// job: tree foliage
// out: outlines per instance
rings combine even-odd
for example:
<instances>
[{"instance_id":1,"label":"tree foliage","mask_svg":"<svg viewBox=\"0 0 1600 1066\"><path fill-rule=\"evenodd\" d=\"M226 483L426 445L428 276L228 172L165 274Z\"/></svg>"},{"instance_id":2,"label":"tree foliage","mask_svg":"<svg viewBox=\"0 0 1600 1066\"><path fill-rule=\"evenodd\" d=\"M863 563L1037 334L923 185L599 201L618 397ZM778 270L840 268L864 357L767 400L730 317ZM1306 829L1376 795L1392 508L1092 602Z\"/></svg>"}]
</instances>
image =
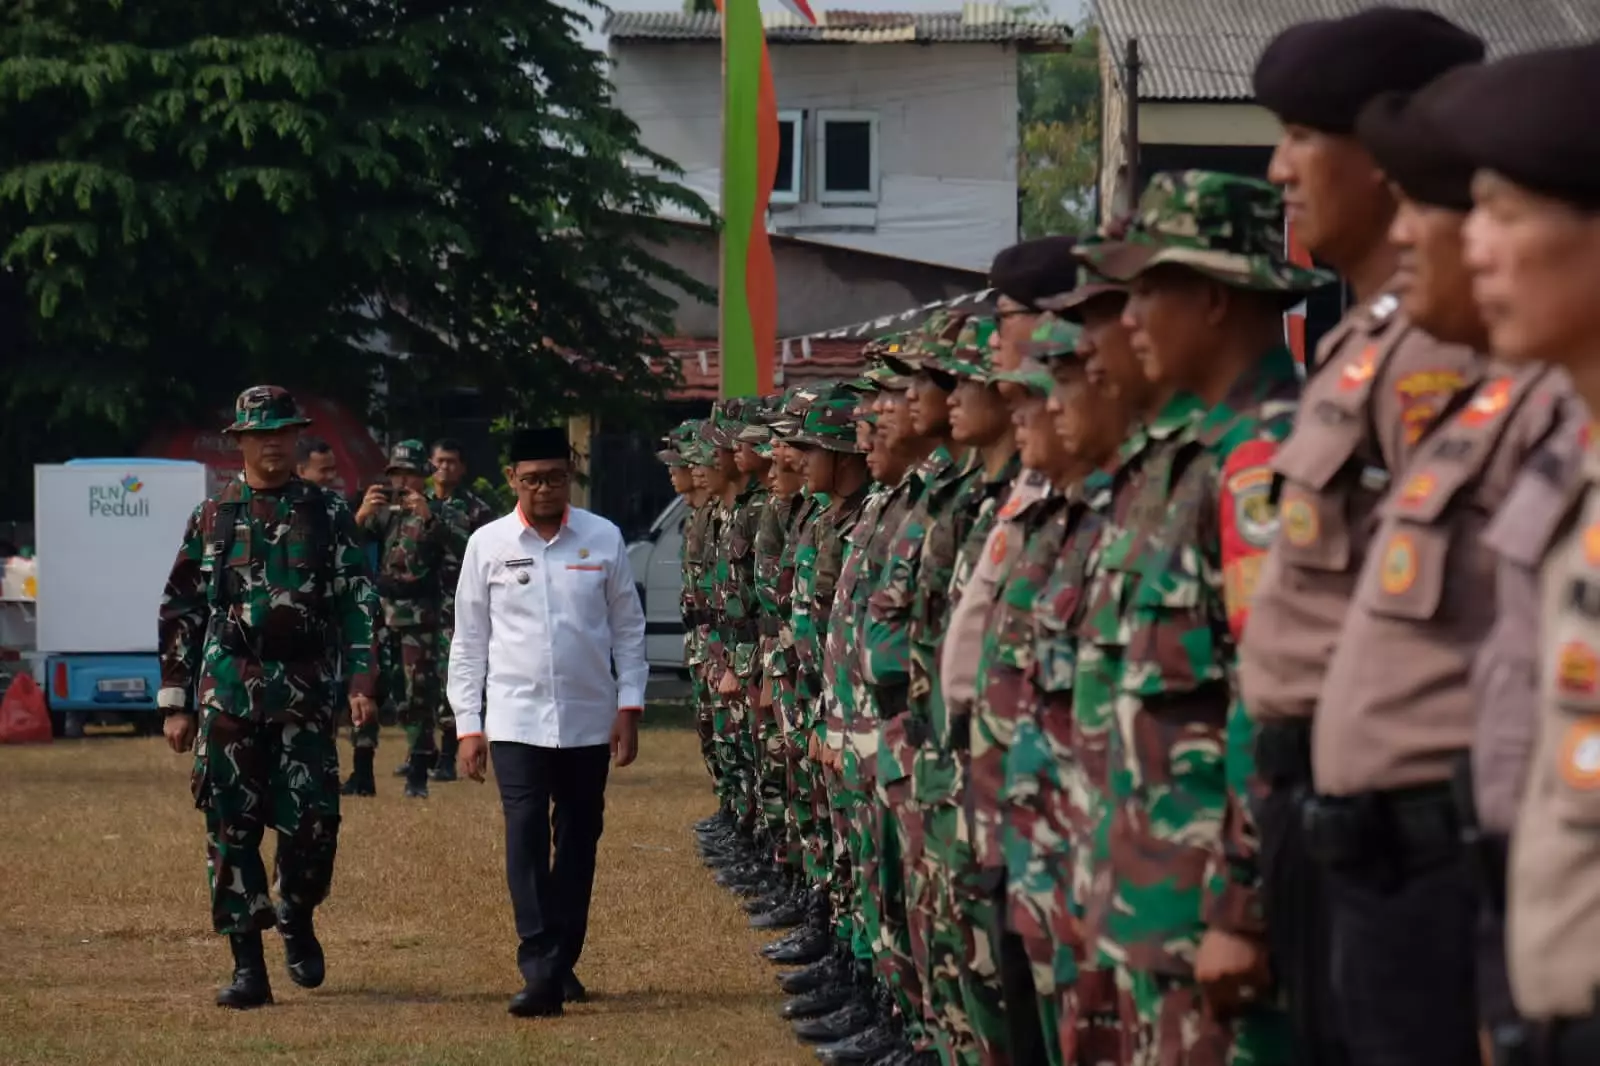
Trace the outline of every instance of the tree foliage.
<instances>
[{"instance_id":1,"label":"tree foliage","mask_svg":"<svg viewBox=\"0 0 1600 1066\"><path fill-rule=\"evenodd\" d=\"M493 398L495 412L534 420L581 410L617 411L659 397L666 386L653 336L669 329L673 304L657 286L663 281L707 299L706 290L650 251L668 232L654 217L670 202L705 216L705 204L673 181L675 166L643 149L635 125L613 106L602 56L579 43L580 16L549 0L229 0L10 0L0 21L0 407L0 450L65 419L132 428L153 415L208 413L242 386L264 379L362 402L380 380L391 394L469 383Z\"/></svg>"},{"instance_id":2,"label":"tree foliage","mask_svg":"<svg viewBox=\"0 0 1600 1066\"><path fill-rule=\"evenodd\" d=\"M1091 25L1081 32L1069 52L1023 56L1019 77L1021 144L1018 174L1022 197L1022 228L1025 239L1055 233L1084 232L1094 226L1093 198L1098 169L1100 110L1099 29Z\"/></svg>"}]
</instances>

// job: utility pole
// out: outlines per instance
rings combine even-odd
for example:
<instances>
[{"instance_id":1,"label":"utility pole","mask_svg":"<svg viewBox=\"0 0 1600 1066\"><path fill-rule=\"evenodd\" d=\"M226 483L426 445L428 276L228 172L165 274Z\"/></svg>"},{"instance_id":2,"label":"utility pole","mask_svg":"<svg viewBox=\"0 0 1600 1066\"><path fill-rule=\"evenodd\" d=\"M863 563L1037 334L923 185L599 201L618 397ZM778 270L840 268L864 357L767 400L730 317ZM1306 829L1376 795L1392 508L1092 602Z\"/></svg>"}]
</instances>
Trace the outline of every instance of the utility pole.
<instances>
[{"instance_id":1,"label":"utility pole","mask_svg":"<svg viewBox=\"0 0 1600 1066\"><path fill-rule=\"evenodd\" d=\"M1138 38L1131 35L1126 44L1123 77L1125 94L1124 133L1125 163L1126 171L1121 190L1121 213L1131 213L1136 207L1140 184L1139 99L1139 75L1141 67Z\"/></svg>"}]
</instances>

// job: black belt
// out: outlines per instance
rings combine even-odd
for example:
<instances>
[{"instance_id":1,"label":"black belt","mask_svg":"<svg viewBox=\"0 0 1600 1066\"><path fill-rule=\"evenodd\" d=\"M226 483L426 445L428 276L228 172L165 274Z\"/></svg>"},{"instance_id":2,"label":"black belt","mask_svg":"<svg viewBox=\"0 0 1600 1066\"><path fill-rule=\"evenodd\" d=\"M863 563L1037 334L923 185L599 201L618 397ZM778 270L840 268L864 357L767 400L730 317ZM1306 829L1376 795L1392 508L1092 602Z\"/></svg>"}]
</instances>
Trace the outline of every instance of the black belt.
<instances>
[{"instance_id":1,"label":"black belt","mask_svg":"<svg viewBox=\"0 0 1600 1066\"><path fill-rule=\"evenodd\" d=\"M1317 796L1304 807L1304 825L1309 851L1325 865L1342 868L1369 868L1387 878L1402 877L1412 871L1434 867L1460 856L1462 849L1460 816L1448 785L1431 785L1408 789L1364 793L1348 797Z\"/></svg>"},{"instance_id":2,"label":"black belt","mask_svg":"<svg viewBox=\"0 0 1600 1066\"><path fill-rule=\"evenodd\" d=\"M881 718L887 720L897 717L906 710L908 705L909 686L906 682L887 685L874 685L874 694Z\"/></svg>"},{"instance_id":3,"label":"black belt","mask_svg":"<svg viewBox=\"0 0 1600 1066\"><path fill-rule=\"evenodd\" d=\"M970 751L971 743L971 711L954 712L950 715L949 726L950 746L953 751L962 753Z\"/></svg>"}]
</instances>

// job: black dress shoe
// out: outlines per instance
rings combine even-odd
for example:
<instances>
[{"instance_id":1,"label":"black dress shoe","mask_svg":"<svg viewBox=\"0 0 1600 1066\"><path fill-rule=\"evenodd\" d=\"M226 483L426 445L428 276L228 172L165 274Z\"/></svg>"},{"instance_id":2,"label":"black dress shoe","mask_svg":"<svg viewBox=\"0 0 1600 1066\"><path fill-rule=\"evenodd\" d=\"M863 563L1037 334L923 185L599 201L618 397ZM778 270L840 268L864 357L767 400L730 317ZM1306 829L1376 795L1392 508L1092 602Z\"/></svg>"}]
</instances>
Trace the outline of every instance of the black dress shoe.
<instances>
[{"instance_id":1,"label":"black dress shoe","mask_svg":"<svg viewBox=\"0 0 1600 1066\"><path fill-rule=\"evenodd\" d=\"M832 944L832 933L813 926L801 927L804 935L791 944L764 953L769 960L775 963L790 965L804 965L822 958L827 955Z\"/></svg>"},{"instance_id":2,"label":"black dress shoe","mask_svg":"<svg viewBox=\"0 0 1600 1066\"><path fill-rule=\"evenodd\" d=\"M779 929L792 928L805 922L809 914L808 908L801 902L790 900L788 903L752 917L749 925L755 929Z\"/></svg>"},{"instance_id":3,"label":"black dress shoe","mask_svg":"<svg viewBox=\"0 0 1600 1066\"><path fill-rule=\"evenodd\" d=\"M858 990L845 983L837 983L818 988L796 996L785 1002L780 1009L780 1016L789 1021L819 1017L834 1012L858 997Z\"/></svg>"},{"instance_id":4,"label":"black dress shoe","mask_svg":"<svg viewBox=\"0 0 1600 1066\"><path fill-rule=\"evenodd\" d=\"M280 902L277 908L277 929L283 940L288 971L293 982L302 988L315 989L325 980L325 957L323 949L315 934L311 910L298 910L286 902Z\"/></svg>"},{"instance_id":5,"label":"black dress shoe","mask_svg":"<svg viewBox=\"0 0 1600 1066\"><path fill-rule=\"evenodd\" d=\"M561 988L563 1001L570 1003L582 1003L587 1002L588 998L587 990L575 975L569 971L563 978Z\"/></svg>"},{"instance_id":6,"label":"black dress shoe","mask_svg":"<svg viewBox=\"0 0 1600 1066\"><path fill-rule=\"evenodd\" d=\"M787 994L796 995L849 979L849 969L844 959L835 953L801 969L780 975L779 980L780 988Z\"/></svg>"},{"instance_id":7,"label":"black dress shoe","mask_svg":"<svg viewBox=\"0 0 1600 1066\"><path fill-rule=\"evenodd\" d=\"M243 1010L271 1004L273 999L264 958L261 933L257 931L243 934L230 934L229 939L235 966L231 983L218 991L215 1001L219 1007Z\"/></svg>"},{"instance_id":8,"label":"black dress shoe","mask_svg":"<svg viewBox=\"0 0 1600 1066\"><path fill-rule=\"evenodd\" d=\"M518 1017L528 1018L541 1017L557 1017L563 1014L562 992L560 988L547 983L539 983L526 985L522 990L512 997L508 1006L508 1013Z\"/></svg>"},{"instance_id":9,"label":"black dress shoe","mask_svg":"<svg viewBox=\"0 0 1600 1066\"><path fill-rule=\"evenodd\" d=\"M840 1042L858 1034L878 1023L880 1019L875 1006L865 999L856 996L852 1001L834 1012L820 1017L798 1021L793 1026L796 1037L805 1042L815 1044L830 1044Z\"/></svg>"},{"instance_id":10,"label":"black dress shoe","mask_svg":"<svg viewBox=\"0 0 1600 1066\"><path fill-rule=\"evenodd\" d=\"M881 1066L911 1052L898 1026L891 1023L879 1023L841 1042L820 1046L817 1051L818 1059L827 1066Z\"/></svg>"}]
</instances>

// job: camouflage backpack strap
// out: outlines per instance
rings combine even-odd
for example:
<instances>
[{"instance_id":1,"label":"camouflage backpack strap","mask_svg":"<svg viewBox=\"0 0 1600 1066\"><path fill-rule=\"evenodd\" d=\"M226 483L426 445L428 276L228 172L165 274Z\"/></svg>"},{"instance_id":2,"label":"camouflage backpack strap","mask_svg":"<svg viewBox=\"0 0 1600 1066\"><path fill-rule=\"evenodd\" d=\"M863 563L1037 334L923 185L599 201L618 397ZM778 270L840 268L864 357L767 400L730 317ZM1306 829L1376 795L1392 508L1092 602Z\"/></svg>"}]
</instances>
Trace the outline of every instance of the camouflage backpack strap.
<instances>
[{"instance_id":1,"label":"camouflage backpack strap","mask_svg":"<svg viewBox=\"0 0 1600 1066\"><path fill-rule=\"evenodd\" d=\"M211 546L212 570L208 594L213 615L219 614L230 605L226 602L228 587L224 577L237 534L237 524L248 517L247 502L243 498L241 488L242 482L236 478L230 480L218 495L216 508L212 508L210 526L205 535Z\"/></svg>"}]
</instances>

